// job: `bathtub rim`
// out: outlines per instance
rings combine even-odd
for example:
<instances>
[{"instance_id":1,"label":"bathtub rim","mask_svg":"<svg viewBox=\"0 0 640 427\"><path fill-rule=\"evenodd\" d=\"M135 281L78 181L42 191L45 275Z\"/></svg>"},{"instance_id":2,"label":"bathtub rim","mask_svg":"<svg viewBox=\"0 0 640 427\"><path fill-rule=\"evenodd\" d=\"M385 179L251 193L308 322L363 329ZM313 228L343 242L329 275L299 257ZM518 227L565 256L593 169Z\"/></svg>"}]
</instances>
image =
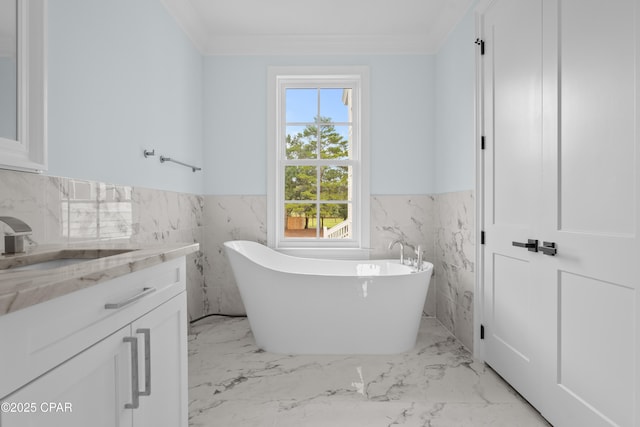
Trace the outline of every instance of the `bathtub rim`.
<instances>
[{"instance_id":1,"label":"bathtub rim","mask_svg":"<svg viewBox=\"0 0 640 427\"><path fill-rule=\"evenodd\" d=\"M223 243L225 250L232 250L245 257L254 263L268 270L282 273L309 276L340 277L358 277L362 278L377 277L401 277L416 274L421 274L426 273L433 274L435 268L433 263L424 260L422 270L416 270L412 267L405 264L400 264L399 259L390 258L374 259L342 259L302 257L286 254L258 242L242 239L240 240L230 240ZM267 265L257 261L247 254L233 247L233 243L244 244L250 244L247 246L252 246L262 248L258 250L267 250L270 254L295 263L301 260L320 263L329 262L336 262L348 264L367 263L385 263L393 264L407 268L407 272L392 274L368 275L346 274L329 274L323 273L319 270L313 271L291 271L275 268L271 265Z\"/></svg>"}]
</instances>

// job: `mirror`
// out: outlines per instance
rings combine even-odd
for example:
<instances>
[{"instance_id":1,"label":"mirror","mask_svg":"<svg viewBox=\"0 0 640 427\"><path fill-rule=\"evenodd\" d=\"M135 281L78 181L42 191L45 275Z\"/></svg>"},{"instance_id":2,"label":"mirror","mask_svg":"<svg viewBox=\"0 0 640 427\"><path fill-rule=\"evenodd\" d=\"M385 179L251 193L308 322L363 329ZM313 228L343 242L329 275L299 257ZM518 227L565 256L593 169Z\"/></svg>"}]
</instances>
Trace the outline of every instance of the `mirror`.
<instances>
[{"instance_id":1,"label":"mirror","mask_svg":"<svg viewBox=\"0 0 640 427\"><path fill-rule=\"evenodd\" d=\"M18 53L17 48L17 0L0 0L0 137L12 140L18 140L17 131L18 91L17 80L18 72L17 57Z\"/></svg>"},{"instance_id":2,"label":"mirror","mask_svg":"<svg viewBox=\"0 0 640 427\"><path fill-rule=\"evenodd\" d=\"M46 169L47 161L46 121L47 115L46 104L46 36L47 0L0 0L0 168L34 172L41 172Z\"/></svg>"}]
</instances>

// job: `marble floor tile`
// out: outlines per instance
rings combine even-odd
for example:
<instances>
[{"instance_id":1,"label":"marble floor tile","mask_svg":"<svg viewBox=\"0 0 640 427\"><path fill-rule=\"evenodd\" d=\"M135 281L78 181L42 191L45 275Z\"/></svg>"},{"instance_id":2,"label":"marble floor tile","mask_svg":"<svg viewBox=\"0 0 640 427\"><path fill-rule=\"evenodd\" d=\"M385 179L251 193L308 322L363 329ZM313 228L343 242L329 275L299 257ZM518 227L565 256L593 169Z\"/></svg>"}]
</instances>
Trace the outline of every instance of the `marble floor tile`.
<instances>
[{"instance_id":1,"label":"marble floor tile","mask_svg":"<svg viewBox=\"0 0 640 427\"><path fill-rule=\"evenodd\" d=\"M265 352L256 347L246 318L209 317L193 325L189 339L189 425L195 427L241 427L248 426L291 427L324 426L338 427L381 426L549 426L543 418L489 368L473 359L470 353L435 318L423 318L416 346L412 351L397 355L282 355Z\"/></svg>"}]
</instances>

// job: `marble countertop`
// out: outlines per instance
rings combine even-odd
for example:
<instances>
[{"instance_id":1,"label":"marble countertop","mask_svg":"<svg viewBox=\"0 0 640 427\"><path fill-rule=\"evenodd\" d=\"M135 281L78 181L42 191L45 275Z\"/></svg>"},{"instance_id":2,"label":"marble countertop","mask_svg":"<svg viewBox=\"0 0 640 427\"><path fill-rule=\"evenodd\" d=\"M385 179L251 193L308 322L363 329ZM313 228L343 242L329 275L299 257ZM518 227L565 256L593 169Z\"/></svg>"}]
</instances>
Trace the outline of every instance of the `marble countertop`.
<instances>
[{"instance_id":1,"label":"marble countertop","mask_svg":"<svg viewBox=\"0 0 640 427\"><path fill-rule=\"evenodd\" d=\"M0 270L0 315L9 313L79 290L149 267L196 252L200 244L188 244L184 243L153 245L86 243L79 245L41 245L25 254L0 256L0 268L22 264L26 256L37 262L51 259L61 252L64 252L64 258L85 258L89 260L80 263L51 269L16 271ZM94 259L99 251L108 256Z\"/></svg>"}]
</instances>

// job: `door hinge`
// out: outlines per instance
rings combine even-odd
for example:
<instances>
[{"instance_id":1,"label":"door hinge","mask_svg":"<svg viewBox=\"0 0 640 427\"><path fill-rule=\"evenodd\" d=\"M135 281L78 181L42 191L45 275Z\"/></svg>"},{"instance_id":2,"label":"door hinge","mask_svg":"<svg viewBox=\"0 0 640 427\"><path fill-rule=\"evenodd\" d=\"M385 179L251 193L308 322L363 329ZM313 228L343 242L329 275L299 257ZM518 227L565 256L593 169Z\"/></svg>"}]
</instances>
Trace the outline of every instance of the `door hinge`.
<instances>
[{"instance_id":1,"label":"door hinge","mask_svg":"<svg viewBox=\"0 0 640 427\"><path fill-rule=\"evenodd\" d=\"M480 240L481 245L484 245L485 243L485 232L483 231L481 231Z\"/></svg>"},{"instance_id":2,"label":"door hinge","mask_svg":"<svg viewBox=\"0 0 640 427\"><path fill-rule=\"evenodd\" d=\"M485 42L482 40L478 38L477 38L474 43L480 46L480 54L483 55L485 54Z\"/></svg>"},{"instance_id":3,"label":"door hinge","mask_svg":"<svg viewBox=\"0 0 640 427\"><path fill-rule=\"evenodd\" d=\"M485 136L481 136L481 150L485 150Z\"/></svg>"},{"instance_id":4,"label":"door hinge","mask_svg":"<svg viewBox=\"0 0 640 427\"><path fill-rule=\"evenodd\" d=\"M484 325L481 324L480 327L480 339L482 339L483 340L485 336L485 330Z\"/></svg>"}]
</instances>

